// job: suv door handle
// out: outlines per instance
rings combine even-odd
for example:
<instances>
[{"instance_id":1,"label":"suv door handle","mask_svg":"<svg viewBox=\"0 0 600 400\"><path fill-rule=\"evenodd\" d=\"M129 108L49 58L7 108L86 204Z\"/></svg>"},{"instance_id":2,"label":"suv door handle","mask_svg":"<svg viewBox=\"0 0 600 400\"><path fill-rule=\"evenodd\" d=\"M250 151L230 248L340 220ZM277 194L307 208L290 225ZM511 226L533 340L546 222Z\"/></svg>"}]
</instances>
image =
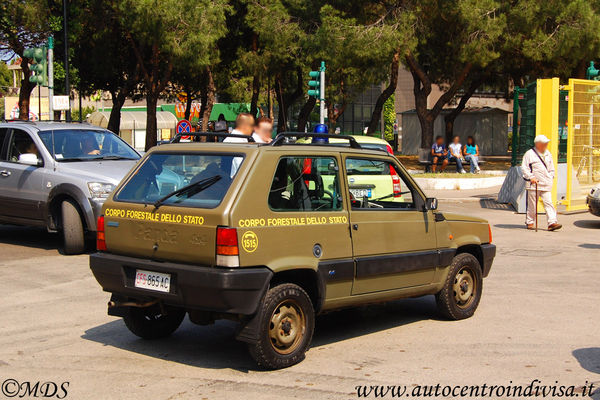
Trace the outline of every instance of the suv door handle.
<instances>
[{"instance_id":1,"label":"suv door handle","mask_svg":"<svg viewBox=\"0 0 600 400\"><path fill-rule=\"evenodd\" d=\"M352 227L353 230L358 230L358 224L353 224Z\"/></svg>"},{"instance_id":2,"label":"suv door handle","mask_svg":"<svg viewBox=\"0 0 600 400\"><path fill-rule=\"evenodd\" d=\"M4 177L9 177L11 174L11 172L6 170L2 170L4 171L0 171L0 175Z\"/></svg>"}]
</instances>

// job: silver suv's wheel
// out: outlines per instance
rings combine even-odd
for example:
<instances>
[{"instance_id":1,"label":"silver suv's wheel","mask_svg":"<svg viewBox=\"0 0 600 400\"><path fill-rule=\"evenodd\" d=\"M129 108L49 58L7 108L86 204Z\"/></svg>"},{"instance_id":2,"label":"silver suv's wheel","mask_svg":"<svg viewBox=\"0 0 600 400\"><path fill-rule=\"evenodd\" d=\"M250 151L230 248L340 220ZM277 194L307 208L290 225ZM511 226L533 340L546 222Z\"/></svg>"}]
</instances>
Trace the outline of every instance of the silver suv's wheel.
<instances>
[{"instance_id":1,"label":"silver suv's wheel","mask_svg":"<svg viewBox=\"0 0 600 400\"><path fill-rule=\"evenodd\" d=\"M64 241L64 252L67 254L79 254L84 252L85 246L85 238L83 224L76 204L71 200L66 200L61 203L62 219L62 229Z\"/></svg>"}]
</instances>

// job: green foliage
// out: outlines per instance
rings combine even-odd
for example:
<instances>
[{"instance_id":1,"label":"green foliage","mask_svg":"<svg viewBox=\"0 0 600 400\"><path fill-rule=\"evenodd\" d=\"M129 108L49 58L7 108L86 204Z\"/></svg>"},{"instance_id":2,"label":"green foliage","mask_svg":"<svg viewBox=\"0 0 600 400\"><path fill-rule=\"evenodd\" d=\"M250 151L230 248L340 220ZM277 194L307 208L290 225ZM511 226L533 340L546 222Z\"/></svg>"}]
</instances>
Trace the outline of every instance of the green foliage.
<instances>
[{"instance_id":1,"label":"green foliage","mask_svg":"<svg viewBox=\"0 0 600 400\"><path fill-rule=\"evenodd\" d=\"M0 61L0 97L4 96L9 91L9 87L11 87L13 83L12 74L5 63Z\"/></svg>"},{"instance_id":2,"label":"green foliage","mask_svg":"<svg viewBox=\"0 0 600 400\"><path fill-rule=\"evenodd\" d=\"M93 106L87 106L83 107L82 117L82 121L85 121L88 114L90 114L96 111L96 108ZM72 120L75 121L79 121L80 111L79 109L73 109L72 112Z\"/></svg>"},{"instance_id":3,"label":"green foliage","mask_svg":"<svg viewBox=\"0 0 600 400\"><path fill-rule=\"evenodd\" d=\"M384 124L385 140L392 141L394 138L394 123L396 122L395 101L395 95L393 95L388 98L384 104L383 113Z\"/></svg>"}]
</instances>

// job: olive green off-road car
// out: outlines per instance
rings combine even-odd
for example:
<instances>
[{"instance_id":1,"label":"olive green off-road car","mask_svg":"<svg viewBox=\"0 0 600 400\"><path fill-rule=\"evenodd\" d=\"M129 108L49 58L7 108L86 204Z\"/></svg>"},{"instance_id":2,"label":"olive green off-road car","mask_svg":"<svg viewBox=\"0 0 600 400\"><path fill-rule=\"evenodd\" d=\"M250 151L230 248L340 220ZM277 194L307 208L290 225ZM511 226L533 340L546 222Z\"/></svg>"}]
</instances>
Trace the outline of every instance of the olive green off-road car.
<instances>
[{"instance_id":1,"label":"olive green off-road car","mask_svg":"<svg viewBox=\"0 0 600 400\"><path fill-rule=\"evenodd\" d=\"M450 320L472 317L482 296L482 279L488 275L495 253L488 223L482 219L437 211L436 199L427 198L396 158L384 152L364 149L348 136L349 145L327 144L293 144L288 136L281 134L269 146L250 143L192 143L164 145L150 150L114 191L103 207L103 216L98 219L98 251L89 259L93 274L104 290L111 293L108 314L122 317L127 327L141 338L153 339L167 336L176 330L187 313L193 323L206 324L224 318L240 321L237 339L248 343L251 356L264 368L283 368L301 361L310 345L317 314L340 308L434 294L441 313ZM372 176L378 187L389 187L391 192L357 198L351 193L367 193L366 176ZM162 177L175 174L182 179L161 181ZM352 176L361 176L359 187Z\"/></svg>"}]
</instances>

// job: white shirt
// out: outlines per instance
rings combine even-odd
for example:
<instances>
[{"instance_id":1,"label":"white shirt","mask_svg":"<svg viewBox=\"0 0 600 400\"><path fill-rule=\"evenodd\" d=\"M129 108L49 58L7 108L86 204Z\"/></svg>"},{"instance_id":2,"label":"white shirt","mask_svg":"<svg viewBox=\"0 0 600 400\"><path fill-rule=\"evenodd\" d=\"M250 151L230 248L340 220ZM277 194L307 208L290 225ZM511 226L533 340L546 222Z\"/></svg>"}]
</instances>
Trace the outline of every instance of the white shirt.
<instances>
[{"instance_id":1,"label":"white shirt","mask_svg":"<svg viewBox=\"0 0 600 400\"><path fill-rule=\"evenodd\" d=\"M462 150L462 145L459 143L451 143L449 146L450 151L451 149L451 155L460 158L462 157L461 148Z\"/></svg>"},{"instance_id":2,"label":"white shirt","mask_svg":"<svg viewBox=\"0 0 600 400\"><path fill-rule=\"evenodd\" d=\"M244 138L236 137L226 137L223 141L223 142L227 142L234 143L232 142L241 143L248 142L248 139ZM235 129L230 133L233 135L242 135L246 136L242 132L236 129Z\"/></svg>"},{"instance_id":3,"label":"white shirt","mask_svg":"<svg viewBox=\"0 0 600 400\"><path fill-rule=\"evenodd\" d=\"M536 189L529 181L530 179L535 177L538 181L538 190L543 191L551 191L555 174L555 170L551 153L547 149L544 154L540 154L534 149L530 149L524 154L521 167L523 176L523 178L527 180L527 189ZM540 158L544 160L546 165L545 167Z\"/></svg>"},{"instance_id":4,"label":"white shirt","mask_svg":"<svg viewBox=\"0 0 600 400\"><path fill-rule=\"evenodd\" d=\"M241 165L243 158L241 157L234 157L232 161L230 176L232 178L235 176ZM239 137L228 137L223 140L223 142L234 143L247 143L248 139L243 138ZM230 134L239 135L244 135L240 130L234 129Z\"/></svg>"},{"instance_id":5,"label":"white shirt","mask_svg":"<svg viewBox=\"0 0 600 400\"><path fill-rule=\"evenodd\" d=\"M268 143L262 139L255 131L252 135L253 140L254 138L255 143Z\"/></svg>"}]
</instances>

